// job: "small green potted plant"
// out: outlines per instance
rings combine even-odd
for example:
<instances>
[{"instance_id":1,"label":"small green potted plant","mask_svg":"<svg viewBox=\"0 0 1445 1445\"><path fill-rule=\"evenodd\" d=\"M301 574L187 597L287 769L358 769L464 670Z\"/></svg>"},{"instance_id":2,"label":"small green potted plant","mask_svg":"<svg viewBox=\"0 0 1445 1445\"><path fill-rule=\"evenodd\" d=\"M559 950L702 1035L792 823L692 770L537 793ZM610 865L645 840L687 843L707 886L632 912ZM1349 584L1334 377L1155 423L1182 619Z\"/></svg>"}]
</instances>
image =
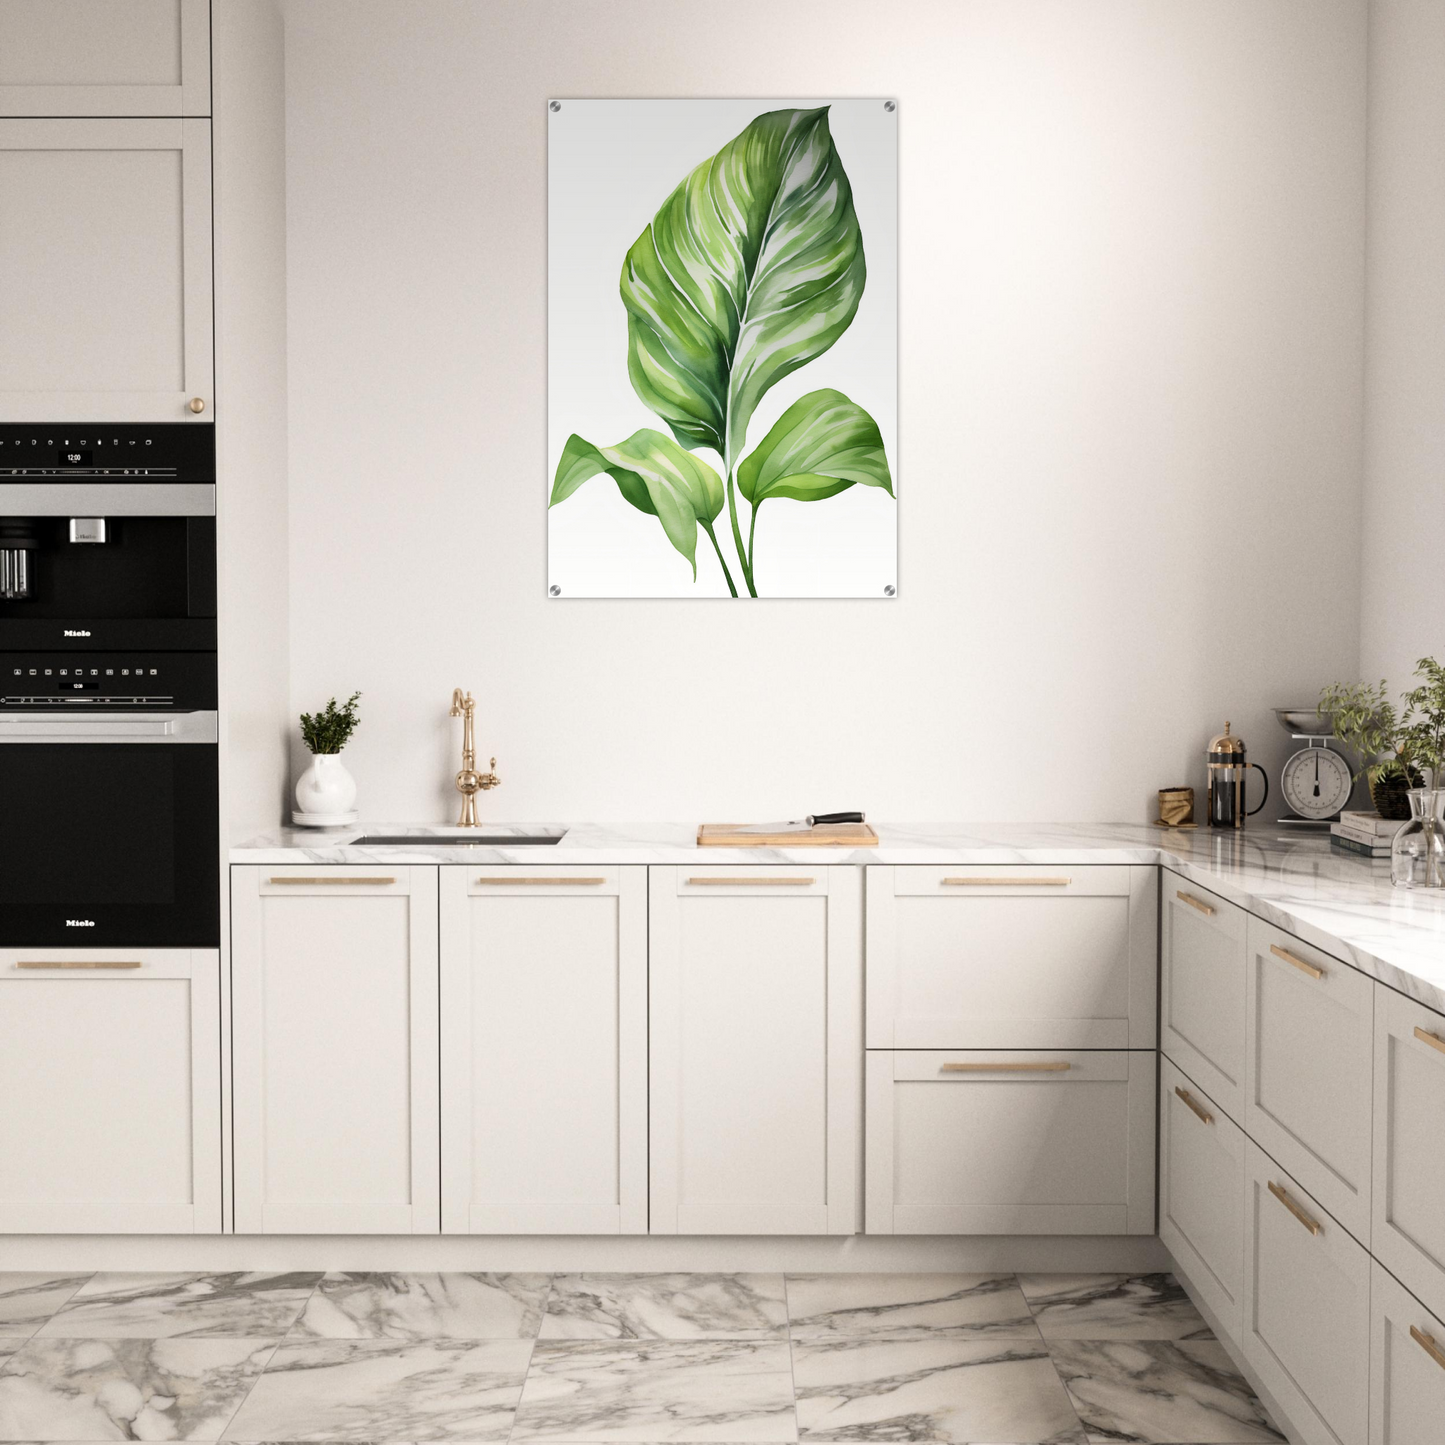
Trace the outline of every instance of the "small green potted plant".
<instances>
[{"instance_id":1,"label":"small green potted plant","mask_svg":"<svg viewBox=\"0 0 1445 1445\"><path fill-rule=\"evenodd\" d=\"M1372 801L1380 818L1399 821L1410 817L1409 790L1423 783L1400 714L1388 697L1384 680L1377 684L1333 684L1322 691L1318 707L1320 714L1333 716L1334 735L1358 755L1365 774Z\"/></svg>"},{"instance_id":2,"label":"small green potted plant","mask_svg":"<svg viewBox=\"0 0 1445 1445\"><path fill-rule=\"evenodd\" d=\"M359 724L358 701L361 693L355 692L339 707L334 696L315 714L301 713L300 724L303 739L312 757L311 762L296 784L295 793L298 811L293 817L297 823L314 826L334 826L355 821L356 781L342 763L339 754Z\"/></svg>"},{"instance_id":3,"label":"small green potted plant","mask_svg":"<svg viewBox=\"0 0 1445 1445\"><path fill-rule=\"evenodd\" d=\"M1430 775L1429 786L1410 790L1411 816L1392 843L1391 878L1396 887L1445 888L1445 667L1433 658L1420 659L1415 673L1421 684L1404 695L1405 712L1401 732L1404 749L1411 760Z\"/></svg>"}]
</instances>

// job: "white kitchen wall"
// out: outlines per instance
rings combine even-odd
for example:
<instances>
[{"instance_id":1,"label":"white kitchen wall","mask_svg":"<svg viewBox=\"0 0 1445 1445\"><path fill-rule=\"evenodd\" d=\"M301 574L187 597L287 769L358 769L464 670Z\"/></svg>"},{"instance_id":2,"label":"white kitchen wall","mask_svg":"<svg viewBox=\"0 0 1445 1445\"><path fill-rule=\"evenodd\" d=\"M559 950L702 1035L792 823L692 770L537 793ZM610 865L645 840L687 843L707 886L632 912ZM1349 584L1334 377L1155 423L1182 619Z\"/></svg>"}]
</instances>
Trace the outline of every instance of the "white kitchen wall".
<instances>
[{"instance_id":1,"label":"white kitchen wall","mask_svg":"<svg viewBox=\"0 0 1445 1445\"><path fill-rule=\"evenodd\" d=\"M291 713L361 688L364 721L349 756L370 819L441 819L452 811L458 725L444 716L453 685L477 692L479 748L505 780L482 804L491 818L744 818L853 805L885 818L1145 819L1158 785L1202 780L1202 747L1228 717L1267 764L1286 751L1270 709L1358 668L1366 39L1362 0L944 0L888 6L833 0L476 3L472 0L290 0L286 12ZM545 597L545 102L556 95L896 96L900 138L900 590L896 600L858 603L576 602Z\"/></svg>"},{"instance_id":2,"label":"white kitchen wall","mask_svg":"<svg viewBox=\"0 0 1445 1445\"><path fill-rule=\"evenodd\" d=\"M1371 5L1369 39L1369 198L1367 232L1367 417L1362 579L1361 672L1370 680L1386 676L1396 691L1412 685L1415 662L1426 653L1445 660L1445 609L1437 597L1445 545L1445 6L1438 0L1377 0Z\"/></svg>"}]
</instances>

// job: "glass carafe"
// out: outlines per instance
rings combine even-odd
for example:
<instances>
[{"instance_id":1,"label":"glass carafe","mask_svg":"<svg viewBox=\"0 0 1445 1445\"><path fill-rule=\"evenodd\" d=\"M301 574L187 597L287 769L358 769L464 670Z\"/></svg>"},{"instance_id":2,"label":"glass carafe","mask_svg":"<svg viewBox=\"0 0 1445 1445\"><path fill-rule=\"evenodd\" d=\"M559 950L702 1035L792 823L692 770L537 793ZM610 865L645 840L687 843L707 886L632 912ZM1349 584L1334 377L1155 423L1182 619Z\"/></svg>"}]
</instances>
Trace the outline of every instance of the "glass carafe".
<instances>
[{"instance_id":1,"label":"glass carafe","mask_svg":"<svg viewBox=\"0 0 1445 1445\"><path fill-rule=\"evenodd\" d=\"M1396 887L1419 888L1445 888L1445 789L1433 787L1409 790L1411 817L1395 835L1391 855L1391 881Z\"/></svg>"}]
</instances>

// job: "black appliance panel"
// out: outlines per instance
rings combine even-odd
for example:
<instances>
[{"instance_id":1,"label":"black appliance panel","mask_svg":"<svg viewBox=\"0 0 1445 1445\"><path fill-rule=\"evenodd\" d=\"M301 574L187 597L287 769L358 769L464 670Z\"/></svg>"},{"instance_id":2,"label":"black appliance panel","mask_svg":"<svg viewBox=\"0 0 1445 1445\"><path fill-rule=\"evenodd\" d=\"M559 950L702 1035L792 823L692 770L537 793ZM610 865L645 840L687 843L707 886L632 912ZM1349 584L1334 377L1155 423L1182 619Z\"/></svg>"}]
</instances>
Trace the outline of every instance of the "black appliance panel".
<instances>
[{"instance_id":1,"label":"black appliance panel","mask_svg":"<svg viewBox=\"0 0 1445 1445\"><path fill-rule=\"evenodd\" d=\"M0 714L65 711L112 713L129 711L158 712L189 712L214 710L217 706L217 673L214 653L161 652L53 652L46 653L0 652Z\"/></svg>"}]
</instances>

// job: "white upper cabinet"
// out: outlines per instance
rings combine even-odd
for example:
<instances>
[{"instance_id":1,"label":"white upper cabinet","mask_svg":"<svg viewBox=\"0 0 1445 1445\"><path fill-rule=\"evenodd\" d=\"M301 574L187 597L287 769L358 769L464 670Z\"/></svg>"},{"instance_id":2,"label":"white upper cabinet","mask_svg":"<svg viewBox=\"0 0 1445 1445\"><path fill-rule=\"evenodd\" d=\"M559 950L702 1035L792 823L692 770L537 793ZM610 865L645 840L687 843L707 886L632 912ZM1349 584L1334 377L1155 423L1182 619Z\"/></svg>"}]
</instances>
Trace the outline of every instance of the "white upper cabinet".
<instances>
[{"instance_id":1,"label":"white upper cabinet","mask_svg":"<svg viewBox=\"0 0 1445 1445\"><path fill-rule=\"evenodd\" d=\"M1247 912L1168 870L1161 870L1161 1048L1176 1064L1208 1091L1216 1105L1236 1121L1243 1119L1246 1033Z\"/></svg>"},{"instance_id":2,"label":"white upper cabinet","mask_svg":"<svg viewBox=\"0 0 1445 1445\"><path fill-rule=\"evenodd\" d=\"M216 950L74 949L0 950L0 1231L8 1233L218 1233L221 1228L221 1153L219 959Z\"/></svg>"},{"instance_id":3,"label":"white upper cabinet","mask_svg":"<svg viewBox=\"0 0 1445 1445\"><path fill-rule=\"evenodd\" d=\"M439 1232L437 871L435 867L311 866L234 867L232 871L232 951L235 1229L239 1233L434 1233Z\"/></svg>"},{"instance_id":4,"label":"white upper cabinet","mask_svg":"<svg viewBox=\"0 0 1445 1445\"><path fill-rule=\"evenodd\" d=\"M650 868L650 1094L651 1232L657 1233L746 1234L850 1234L857 1226L861 1092L861 912L858 868L808 865L792 867L716 866Z\"/></svg>"},{"instance_id":5,"label":"white upper cabinet","mask_svg":"<svg viewBox=\"0 0 1445 1445\"><path fill-rule=\"evenodd\" d=\"M211 114L209 0L4 0L0 5L0 116L203 117Z\"/></svg>"},{"instance_id":6,"label":"white upper cabinet","mask_svg":"<svg viewBox=\"0 0 1445 1445\"><path fill-rule=\"evenodd\" d=\"M5 297L0 367L0 422L208 422L213 418L213 352L210 121L202 119L0 119L0 271ZM37 434L42 447L52 438Z\"/></svg>"},{"instance_id":7,"label":"white upper cabinet","mask_svg":"<svg viewBox=\"0 0 1445 1445\"><path fill-rule=\"evenodd\" d=\"M1043 867L975 866L873 866L867 868L867 1044L869 1048L1152 1049L1156 1042L1157 952L1157 868L1062 865Z\"/></svg>"},{"instance_id":8,"label":"white upper cabinet","mask_svg":"<svg viewBox=\"0 0 1445 1445\"><path fill-rule=\"evenodd\" d=\"M646 867L443 867L440 872L443 1231L451 1233L646 1233L647 1227L647 877Z\"/></svg>"}]
</instances>

